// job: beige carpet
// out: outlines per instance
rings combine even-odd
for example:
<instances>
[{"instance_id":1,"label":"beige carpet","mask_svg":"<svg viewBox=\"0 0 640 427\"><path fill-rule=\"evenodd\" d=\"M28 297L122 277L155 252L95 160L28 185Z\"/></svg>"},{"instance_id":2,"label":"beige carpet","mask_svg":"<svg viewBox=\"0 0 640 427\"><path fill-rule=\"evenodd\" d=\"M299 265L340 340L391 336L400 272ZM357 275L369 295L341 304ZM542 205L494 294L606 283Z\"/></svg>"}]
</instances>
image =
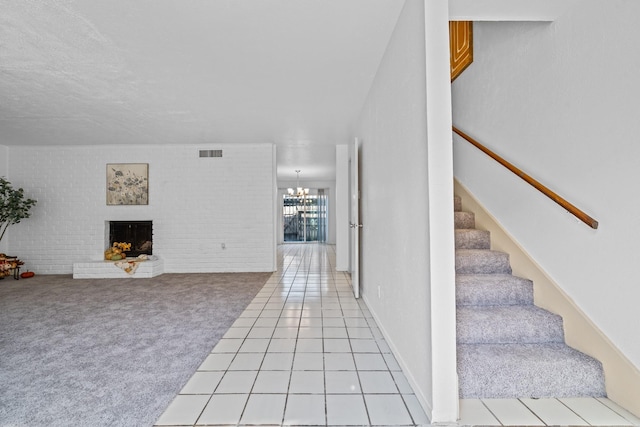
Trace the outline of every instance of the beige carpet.
<instances>
[{"instance_id":1,"label":"beige carpet","mask_svg":"<svg viewBox=\"0 0 640 427\"><path fill-rule=\"evenodd\" d=\"M17 281L9 278L0 281L0 426L151 426L190 377L216 343L265 283L271 273L234 273L230 274L167 274L148 279L73 279L69 276L38 276Z\"/></svg>"}]
</instances>

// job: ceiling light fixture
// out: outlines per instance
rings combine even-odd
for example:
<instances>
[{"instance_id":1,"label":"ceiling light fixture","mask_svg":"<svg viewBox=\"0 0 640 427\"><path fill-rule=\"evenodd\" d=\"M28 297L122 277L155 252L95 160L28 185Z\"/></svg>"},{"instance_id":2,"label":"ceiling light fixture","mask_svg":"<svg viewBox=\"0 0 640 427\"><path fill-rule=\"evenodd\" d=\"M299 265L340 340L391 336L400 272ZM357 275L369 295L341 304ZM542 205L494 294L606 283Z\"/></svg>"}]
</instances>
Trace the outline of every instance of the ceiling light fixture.
<instances>
[{"instance_id":1,"label":"ceiling light fixture","mask_svg":"<svg viewBox=\"0 0 640 427\"><path fill-rule=\"evenodd\" d=\"M300 197L305 196L309 194L309 188L304 188L300 187L299 180L299 174L302 170L295 170L297 177L296 181L297 187L295 193L293 188L288 188L288 194L291 196L295 196Z\"/></svg>"}]
</instances>

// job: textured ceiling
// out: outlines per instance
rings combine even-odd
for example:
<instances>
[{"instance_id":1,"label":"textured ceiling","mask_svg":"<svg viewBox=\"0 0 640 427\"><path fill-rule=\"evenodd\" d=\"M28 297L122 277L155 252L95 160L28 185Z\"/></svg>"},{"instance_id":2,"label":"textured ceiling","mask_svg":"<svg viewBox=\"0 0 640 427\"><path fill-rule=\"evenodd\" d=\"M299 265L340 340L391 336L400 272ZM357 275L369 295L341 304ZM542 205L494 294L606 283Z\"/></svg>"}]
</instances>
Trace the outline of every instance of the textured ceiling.
<instances>
[{"instance_id":1,"label":"textured ceiling","mask_svg":"<svg viewBox=\"0 0 640 427\"><path fill-rule=\"evenodd\" d=\"M278 145L278 174L280 179L295 178L295 169L302 169L306 179L331 179L335 166L335 144L349 143L351 132L405 0L0 0L0 145L175 144L272 142Z\"/></svg>"}]
</instances>

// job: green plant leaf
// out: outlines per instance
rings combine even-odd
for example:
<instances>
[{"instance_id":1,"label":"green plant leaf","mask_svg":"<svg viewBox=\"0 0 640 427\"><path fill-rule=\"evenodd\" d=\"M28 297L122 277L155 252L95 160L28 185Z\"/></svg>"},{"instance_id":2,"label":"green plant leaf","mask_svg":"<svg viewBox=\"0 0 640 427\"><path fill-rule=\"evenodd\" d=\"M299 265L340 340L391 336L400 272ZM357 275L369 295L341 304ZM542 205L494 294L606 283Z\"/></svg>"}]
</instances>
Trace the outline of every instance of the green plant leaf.
<instances>
[{"instance_id":1,"label":"green plant leaf","mask_svg":"<svg viewBox=\"0 0 640 427\"><path fill-rule=\"evenodd\" d=\"M36 200L25 197L23 188L14 189L10 182L4 178L0 176L0 241L1 241L8 227L11 225L19 223L23 219L30 217L30 209L36 204Z\"/></svg>"}]
</instances>

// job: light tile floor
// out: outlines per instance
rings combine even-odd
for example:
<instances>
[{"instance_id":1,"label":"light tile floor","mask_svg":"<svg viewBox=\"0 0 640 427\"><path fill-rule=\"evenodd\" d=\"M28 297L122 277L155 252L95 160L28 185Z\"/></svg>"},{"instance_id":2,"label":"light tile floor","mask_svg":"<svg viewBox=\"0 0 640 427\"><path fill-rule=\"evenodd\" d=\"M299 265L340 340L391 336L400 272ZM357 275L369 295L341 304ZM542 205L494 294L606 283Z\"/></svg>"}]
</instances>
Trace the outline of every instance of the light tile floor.
<instances>
[{"instance_id":1,"label":"light tile floor","mask_svg":"<svg viewBox=\"0 0 640 427\"><path fill-rule=\"evenodd\" d=\"M354 298L348 276L335 270L335 252L333 246L317 244L286 244L279 247L278 269L201 365L156 423L157 426L254 425L336 426L341 425L428 425L428 420L402 371L364 302ZM640 425L640 420L607 399L489 399L483 400L461 399L459 425Z\"/></svg>"}]
</instances>

